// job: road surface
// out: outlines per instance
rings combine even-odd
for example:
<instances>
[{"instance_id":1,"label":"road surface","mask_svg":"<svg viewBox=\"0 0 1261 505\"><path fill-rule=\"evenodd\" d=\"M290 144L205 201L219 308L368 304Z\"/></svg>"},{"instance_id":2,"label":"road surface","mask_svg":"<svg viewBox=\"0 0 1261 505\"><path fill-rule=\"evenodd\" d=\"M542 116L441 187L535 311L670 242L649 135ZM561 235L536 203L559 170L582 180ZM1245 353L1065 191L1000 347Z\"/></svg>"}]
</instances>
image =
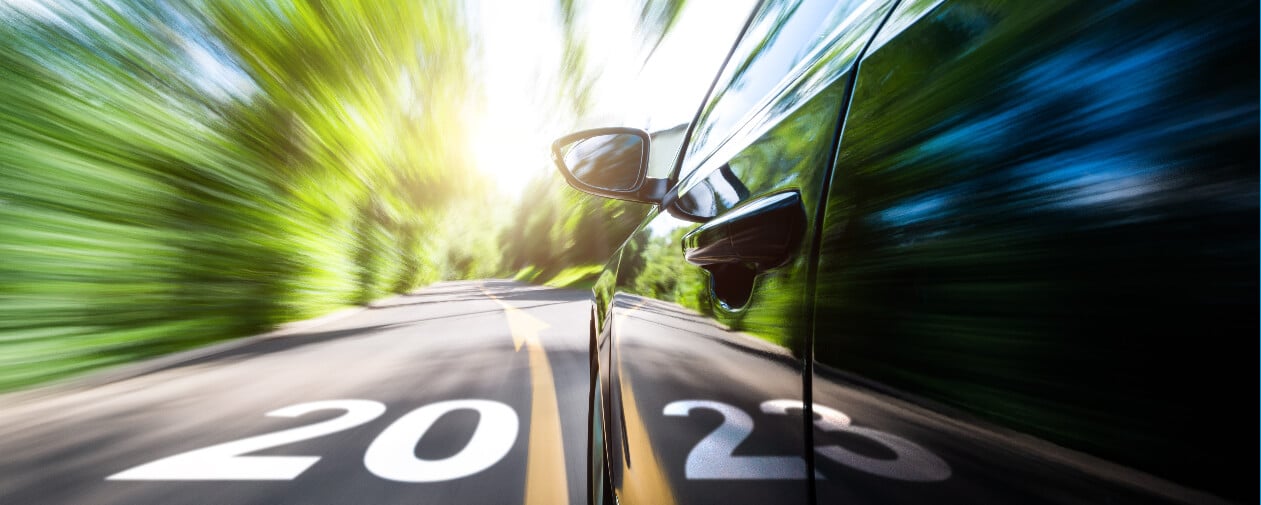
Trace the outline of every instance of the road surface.
<instances>
[{"instance_id":1,"label":"road surface","mask_svg":"<svg viewBox=\"0 0 1261 505\"><path fill-rule=\"evenodd\" d=\"M585 291L551 289L504 281L446 282L304 330L199 353L108 382L0 396L0 504L330 504L375 503L584 504L589 301Z\"/></svg>"}]
</instances>

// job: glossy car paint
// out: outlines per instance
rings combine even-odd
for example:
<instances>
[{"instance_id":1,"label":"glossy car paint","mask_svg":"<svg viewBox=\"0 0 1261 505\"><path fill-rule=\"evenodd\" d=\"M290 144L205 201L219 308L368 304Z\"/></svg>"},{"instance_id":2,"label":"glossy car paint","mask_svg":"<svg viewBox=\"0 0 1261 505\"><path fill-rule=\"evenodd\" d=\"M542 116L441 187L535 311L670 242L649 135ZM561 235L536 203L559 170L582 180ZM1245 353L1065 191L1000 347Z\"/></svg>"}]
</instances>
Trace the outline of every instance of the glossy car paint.
<instances>
[{"instance_id":1,"label":"glossy car paint","mask_svg":"<svg viewBox=\"0 0 1261 505\"><path fill-rule=\"evenodd\" d=\"M604 382L606 440L613 487L622 503L806 503L810 492L808 460L803 451L806 422L800 407L780 414L763 413L762 403L773 400L803 401L809 320L806 315L808 253L814 222L852 67L893 2L812 2L766 2L755 15L724 76L691 135L682 162L690 177L683 178L666 209L653 212L622 248L615 278L607 281L608 318L600 322L604 338L600 356ZM800 233L787 262L754 278L741 274L744 264L711 265L709 271L687 262L681 253L683 237L714 217L736 213L787 192L799 195ZM724 299L709 286L730 282L752 294ZM787 223L743 223L754 231ZM697 402L682 415L669 406ZM708 447L740 443L734 455L725 447Z\"/></svg>"},{"instance_id":2,"label":"glossy car paint","mask_svg":"<svg viewBox=\"0 0 1261 505\"><path fill-rule=\"evenodd\" d=\"M1225 465L1252 427L1252 413L1216 403L1217 393L1247 384L1257 319L1257 136L1256 5L1234 3L927 1L765 2L758 9L686 139L672 191L610 260L594 287L591 466L596 495L606 465L611 489L624 504L713 503L1208 503L1249 499L1244 469ZM686 261L684 236L789 191L799 197L804 228L785 263L763 271L749 263L701 267Z\"/></svg>"},{"instance_id":3,"label":"glossy car paint","mask_svg":"<svg viewBox=\"0 0 1261 505\"><path fill-rule=\"evenodd\" d=\"M1202 425L1221 434L1243 434L1254 426L1253 418L1211 415L1222 408L1214 392L1250 382L1252 364L1226 351L1256 337L1257 239L1256 72L1225 63L1235 51L1256 50L1256 6L1209 2L1043 3L953 0L902 2L861 65L828 197L820 255L815 339L814 401L842 408L857 424L915 439L952 464L953 478L933 486L909 486L895 480L880 481L817 457L821 471L836 478L819 482L820 503L840 502L858 496L899 501L945 500L979 503L1206 501L1206 492L1243 500L1244 469L1207 463L1229 460L1238 447L1191 435L1187 427Z\"/></svg>"}]
</instances>

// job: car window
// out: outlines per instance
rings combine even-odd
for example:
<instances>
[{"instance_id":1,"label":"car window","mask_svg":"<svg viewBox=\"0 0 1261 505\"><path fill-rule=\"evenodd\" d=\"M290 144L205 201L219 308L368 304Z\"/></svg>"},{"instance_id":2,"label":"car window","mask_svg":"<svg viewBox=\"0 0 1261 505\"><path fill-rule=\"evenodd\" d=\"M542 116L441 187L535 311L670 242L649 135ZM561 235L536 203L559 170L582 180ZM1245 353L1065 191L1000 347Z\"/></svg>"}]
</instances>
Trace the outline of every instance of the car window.
<instances>
[{"instance_id":1,"label":"car window","mask_svg":"<svg viewBox=\"0 0 1261 505\"><path fill-rule=\"evenodd\" d=\"M840 2L833 0L781 0L767 2L755 13L750 25L716 84L714 93L700 113L696 126L689 141L679 176L680 180L692 173L756 110L782 86L792 81L797 68L819 44L826 40L832 27L843 25L849 16L857 12L864 2L856 0Z\"/></svg>"},{"instance_id":2,"label":"car window","mask_svg":"<svg viewBox=\"0 0 1261 505\"><path fill-rule=\"evenodd\" d=\"M648 177L662 179L667 178L672 170L677 159L678 151L681 146L688 123L684 123L664 130L655 131L650 134L651 142L649 161Z\"/></svg>"}]
</instances>

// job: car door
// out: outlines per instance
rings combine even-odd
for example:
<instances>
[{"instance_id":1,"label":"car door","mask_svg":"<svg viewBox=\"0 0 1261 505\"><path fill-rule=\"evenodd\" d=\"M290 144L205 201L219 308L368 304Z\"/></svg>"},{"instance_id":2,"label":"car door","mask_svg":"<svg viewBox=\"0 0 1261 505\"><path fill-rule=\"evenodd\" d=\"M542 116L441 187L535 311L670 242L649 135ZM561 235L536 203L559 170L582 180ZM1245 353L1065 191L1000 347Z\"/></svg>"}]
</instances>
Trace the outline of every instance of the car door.
<instances>
[{"instance_id":1,"label":"car door","mask_svg":"<svg viewBox=\"0 0 1261 505\"><path fill-rule=\"evenodd\" d=\"M812 399L820 416L814 436L818 503L1217 503L1256 499L1250 467L1227 464L1252 435L1258 241L1256 4L1225 2L1039 2L979 0L902 0L862 61L827 197L820 252Z\"/></svg>"},{"instance_id":2,"label":"car door","mask_svg":"<svg viewBox=\"0 0 1261 505\"><path fill-rule=\"evenodd\" d=\"M619 251L619 266L597 286L597 300L608 300L607 315L597 313L598 350L606 409L602 411L612 483L621 504L711 503L808 503L811 473L806 448L805 387L809 338L808 289L816 215L855 61L892 5L891 1L775 0L762 3L756 10L686 138L669 195Z\"/></svg>"}]
</instances>

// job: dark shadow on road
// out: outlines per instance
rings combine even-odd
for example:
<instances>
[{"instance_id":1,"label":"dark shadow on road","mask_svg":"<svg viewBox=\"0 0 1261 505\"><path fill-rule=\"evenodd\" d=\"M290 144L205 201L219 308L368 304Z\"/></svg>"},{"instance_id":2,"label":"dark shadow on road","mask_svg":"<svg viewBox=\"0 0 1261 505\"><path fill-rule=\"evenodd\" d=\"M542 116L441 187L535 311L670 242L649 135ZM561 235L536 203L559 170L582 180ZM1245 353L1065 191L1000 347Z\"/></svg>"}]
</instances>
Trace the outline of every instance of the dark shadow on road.
<instances>
[{"instance_id":1,"label":"dark shadow on road","mask_svg":"<svg viewBox=\"0 0 1261 505\"><path fill-rule=\"evenodd\" d=\"M261 339L257 342L211 354L193 358L149 371L149 374L191 366L216 362L236 358L247 358L282 352L300 347L319 344L349 337L360 337L372 335L398 325L395 324L384 324L323 332L304 333L290 336Z\"/></svg>"},{"instance_id":2,"label":"dark shadow on road","mask_svg":"<svg viewBox=\"0 0 1261 505\"><path fill-rule=\"evenodd\" d=\"M392 329L403 327L417 323L498 313L504 310L499 307L491 309L469 311L418 318L373 325L356 327L322 332L307 332L278 337L262 339L257 342L211 354L197 357L152 370L146 374L237 358L244 359L275 353L279 353L306 346L315 345L346 338L366 337ZM554 302L515 306L519 309L526 310L533 308L574 302L573 299ZM507 333L509 329L505 326L503 331Z\"/></svg>"},{"instance_id":3,"label":"dark shadow on road","mask_svg":"<svg viewBox=\"0 0 1261 505\"><path fill-rule=\"evenodd\" d=\"M589 300L591 296L590 292L579 290L574 290L549 288L534 290L516 291L496 296L502 300L525 301L539 301L560 302L569 303Z\"/></svg>"},{"instance_id":4,"label":"dark shadow on road","mask_svg":"<svg viewBox=\"0 0 1261 505\"><path fill-rule=\"evenodd\" d=\"M394 298L388 301L370 305L370 309L384 309L408 306L419 306L453 302L485 300L489 296L500 300L560 302L574 302L588 300L591 296L589 291L583 290L554 288L529 284L510 280L486 280L482 281L465 281L437 284L414 293Z\"/></svg>"}]
</instances>

